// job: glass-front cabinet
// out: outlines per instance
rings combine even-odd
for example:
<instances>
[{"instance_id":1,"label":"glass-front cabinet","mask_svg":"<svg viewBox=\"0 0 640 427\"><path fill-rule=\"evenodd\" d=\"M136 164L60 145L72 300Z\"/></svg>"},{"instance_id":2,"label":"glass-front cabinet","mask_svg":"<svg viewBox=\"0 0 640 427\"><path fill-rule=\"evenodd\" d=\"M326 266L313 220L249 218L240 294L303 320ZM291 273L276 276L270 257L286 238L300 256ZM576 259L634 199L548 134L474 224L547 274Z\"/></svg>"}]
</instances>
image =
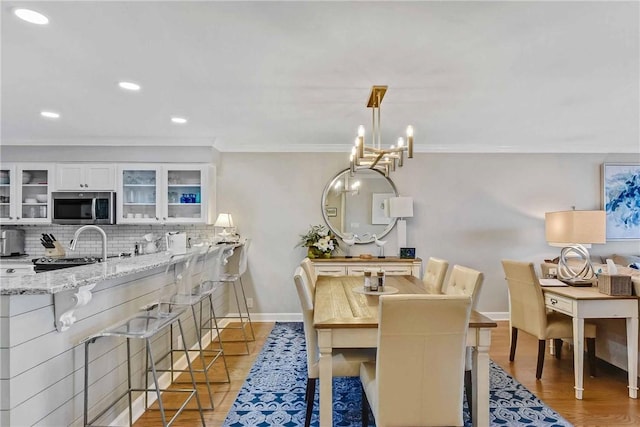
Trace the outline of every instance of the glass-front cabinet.
<instances>
[{"instance_id":1,"label":"glass-front cabinet","mask_svg":"<svg viewBox=\"0 0 640 427\"><path fill-rule=\"evenodd\" d=\"M167 188L166 190L167 222L204 222L202 194L203 194L202 188L204 184L203 175L203 169L183 166L167 168Z\"/></svg>"},{"instance_id":2,"label":"glass-front cabinet","mask_svg":"<svg viewBox=\"0 0 640 427\"><path fill-rule=\"evenodd\" d=\"M211 202L209 194L209 166L196 164L185 164L179 165L169 164L130 164L119 166L118 175L118 223L206 223L209 219L208 210Z\"/></svg>"},{"instance_id":3,"label":"glass-front cabinet","mask_svg":"<svg viewBox=\"0 0 640 427\"><path fill-rule=\"evenodd\" d=\"M117 196L118 202L118 215L121 222L142 223L159 222L161 215L159 200L161 177L161 167L131 165L120 168L118 179L120 183L120 190Z\"/></svg>"},{"instance_id":4,"label":"glass-front cabinet","mask_svg":"<svg viewBox=\"0 0 640 427\"><path fill-rule=\"evenodd\" d=\"M50 195L52 186L51 180L53 167L47 164L14 164L12 165L1 165L0 170L0 221L4 224L34 224L51 222L51 199Z\"/></svg>"}]
</instances>

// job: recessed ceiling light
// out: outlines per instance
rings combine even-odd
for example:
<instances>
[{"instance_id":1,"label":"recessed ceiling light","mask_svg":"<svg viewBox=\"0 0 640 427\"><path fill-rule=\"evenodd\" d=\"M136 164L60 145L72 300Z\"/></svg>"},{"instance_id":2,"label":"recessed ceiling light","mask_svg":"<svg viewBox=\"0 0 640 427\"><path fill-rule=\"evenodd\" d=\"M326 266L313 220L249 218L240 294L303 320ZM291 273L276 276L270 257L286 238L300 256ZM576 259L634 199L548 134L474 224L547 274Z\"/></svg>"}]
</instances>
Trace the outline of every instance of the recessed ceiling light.
<instances>
[{"instance_id":1,"label":"recessed ceiling light","mask_svg":"<svg viewBox=\"0 0 640 427\"><path fill-rule=\"evenodd\" d=\"M142 88L138 84L131 82L122 81L118 83L119 87L126 90L134 91L138 91Z\"/></svg>"},{"instance_id":2,"label":"recessed ceiling light","mask_svg":"<svg viewBox=\"0 0 640 427\"><path fill-rule=\"evenodd\" d=\"M185 124L187 123L187 119L182 117L172 117L171 120L173 123L180 124Z\"/></svg>"},{"instance_id":3,"label":"recessed ceiling light","mask_svg":"<svg viewBox=\"0 0 640 427\"><path fill-rule=\"evenodd\" d=\"M56 119L60 117L60 114L55 112L49 111L41 111L40 115L47 118Z\"/></svg>"},{"instance_id":4,"label":"recessed ceiling light","mask_svg":"<svg viewBox=\"0 0 640 427\"><path fill-rule=\"evenodd\" d=\"M46 16L40 13L33 10L21 8L13 9L13 13L19 18L27 22L39 25L43 25L48 24L49 20Z\"/></svg>"}]
</instances>

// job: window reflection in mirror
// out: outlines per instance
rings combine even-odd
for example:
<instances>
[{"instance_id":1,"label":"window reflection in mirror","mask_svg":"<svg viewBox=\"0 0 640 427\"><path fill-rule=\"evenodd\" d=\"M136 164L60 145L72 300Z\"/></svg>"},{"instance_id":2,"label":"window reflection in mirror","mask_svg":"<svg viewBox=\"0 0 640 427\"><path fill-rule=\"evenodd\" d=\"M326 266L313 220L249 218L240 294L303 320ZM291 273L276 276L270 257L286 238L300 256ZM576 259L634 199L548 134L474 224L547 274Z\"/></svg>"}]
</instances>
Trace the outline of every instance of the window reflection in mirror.
<instances>
[{"instance_id":1,"label":"window reflection in mirror","mask_svg":"<svg viewBox=\"0 0 640 427\"><path fill-rule=\"evenodd\" d=\"M392 229L396 222L396 218L390 218L385 214L384 203L386 199L398 196L395 186L391 180L378 171L369 169L357 170L352 177L348 169L341 172L328 183L324 190L322 200L323 215L326 223L333 232L341 238L350 238L354 235L359 236L355 243L372 243L374 234L380 239Z\"/></svg>"}]
</instances>

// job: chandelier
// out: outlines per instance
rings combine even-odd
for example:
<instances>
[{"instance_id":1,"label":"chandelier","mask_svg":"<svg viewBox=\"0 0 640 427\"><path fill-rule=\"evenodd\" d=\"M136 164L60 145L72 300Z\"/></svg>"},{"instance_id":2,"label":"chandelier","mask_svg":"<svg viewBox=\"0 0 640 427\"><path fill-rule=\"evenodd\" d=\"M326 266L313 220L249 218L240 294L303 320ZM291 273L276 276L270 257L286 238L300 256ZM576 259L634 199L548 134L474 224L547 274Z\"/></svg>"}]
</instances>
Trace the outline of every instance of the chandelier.
<instances>
[{"instance_id":1,"label":"chandelier","mask_svg":"<svg viewBox=\"0 0 640 427\"><path fill-rule=\"evenodd\" d=\"M355 140L355 145L352 149L350 157L350 170L352 176L358 169L375 169L387 176L398 167L402 167L404 162L405 152L407 152L407 158L413 158L413 126L407 126L406 133L406 145L403 137L398 138L396 145L392 145L388 148L382 148L381 137L381 104L384 96L387 90L387 86L373 86L368 100L367 107L372 109L372 132L371 145L367 145L365 141L365 129L363 125L359 125L357 136Z\"/></svg>"}]
</instances>

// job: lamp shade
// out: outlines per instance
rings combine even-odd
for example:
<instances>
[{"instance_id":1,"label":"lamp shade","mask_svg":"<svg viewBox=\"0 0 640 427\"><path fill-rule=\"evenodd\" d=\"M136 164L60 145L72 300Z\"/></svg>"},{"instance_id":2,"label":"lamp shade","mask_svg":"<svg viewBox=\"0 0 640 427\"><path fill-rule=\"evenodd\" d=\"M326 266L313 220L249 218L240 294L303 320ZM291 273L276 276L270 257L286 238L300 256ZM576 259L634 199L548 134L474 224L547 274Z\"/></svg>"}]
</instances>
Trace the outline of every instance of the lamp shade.
<instances>
[{"instance_id":1,"label":"lamp shade","mask_svg":"<svg viewBox=\"0 0 640 427\"><path fill-rule=\"evenodd\" d=\"M548 243L553 244L587 244L598 243L602 244L606 243L606 235L605 211L580 211L570 210L572 211L549 212L545 214L545 236Z\"/></svg>"},{"instance_id":2,"label":"lamp shade","mask_svg":"<svg viewBox=\"0 0 640 427\"><path fill-rule=\"evenodd\" d=\"M395 197L389 199L389 217L404 218L413 217L413 199L410 197Z\"/></svg>"},{"instance_id":3,"label":"lamp shade","mask_svg":"<svg viewBox=\"0 0 640 427\"><path fill-rule=\"evenodd\" d=\"M234 227L232 217L230 213L220 213L217 218L214 224L215 227Z\"/></svg>"}]
</instances>

